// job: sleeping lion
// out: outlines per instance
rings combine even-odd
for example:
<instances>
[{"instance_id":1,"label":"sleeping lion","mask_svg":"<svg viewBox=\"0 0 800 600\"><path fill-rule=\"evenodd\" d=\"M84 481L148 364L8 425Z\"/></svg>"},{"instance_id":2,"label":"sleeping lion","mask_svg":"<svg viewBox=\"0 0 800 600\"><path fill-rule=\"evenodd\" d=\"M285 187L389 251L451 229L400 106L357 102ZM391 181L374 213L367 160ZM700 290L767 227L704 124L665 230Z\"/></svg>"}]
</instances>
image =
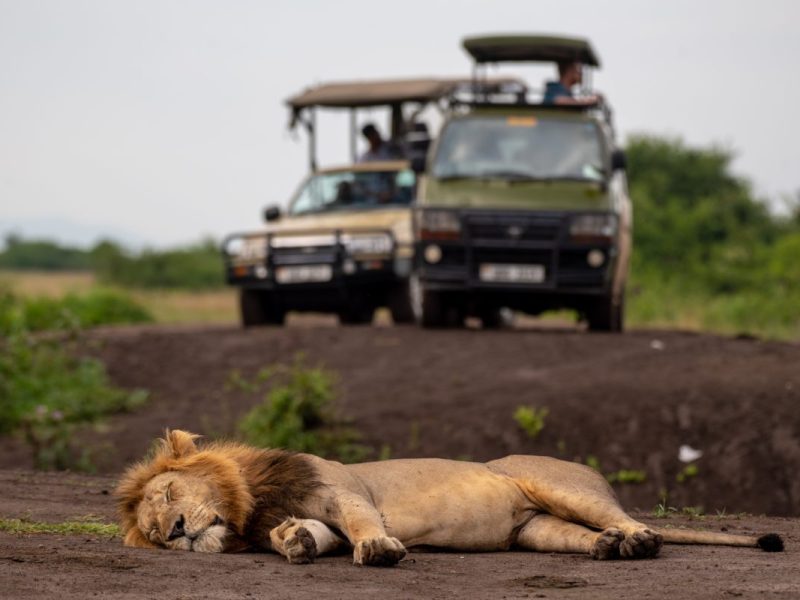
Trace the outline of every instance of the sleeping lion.
<instances>
[{"instance_id":1,"label":"sleeping lion","mask_svg":"<svg viewBox=\"0 0 800 600\"><path fill-rule=\"evenodd\" d=\"M423 546L464 551L493 551L514 548L545 552L583 553L600 560L656 557L663 543L707 544L758 547L768 551L782 551L783 540L775 533L757 537L675 529L656 531L626 515L605 479L590 467L546 457L511 456L483 464L435 459L409 459L345 465L311 455L225 442L196 446L196 435L181 430L168 431L154 455L126 470L116 490L126 546L209 552L235 551L245 549L272 550L286 557L290 563L305 563L345 546L352 548L355 565L392 566L404 557L407 548Z\"/></svg>"}]
</instances>

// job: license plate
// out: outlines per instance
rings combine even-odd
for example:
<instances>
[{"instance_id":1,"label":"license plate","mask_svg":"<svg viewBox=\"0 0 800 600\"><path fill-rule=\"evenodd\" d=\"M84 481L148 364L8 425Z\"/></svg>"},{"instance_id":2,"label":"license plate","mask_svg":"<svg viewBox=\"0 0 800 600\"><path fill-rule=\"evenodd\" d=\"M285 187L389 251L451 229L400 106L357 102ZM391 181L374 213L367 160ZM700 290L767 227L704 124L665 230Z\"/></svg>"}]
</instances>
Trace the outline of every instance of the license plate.
<instances>
[{"instance_id":1,"label":"license plate","mask_svg":"<svg viewBox=\"0 0 800 600\"><path fill-rule=\"evenodd\" d=\"M332 267L329 265L306 265L304 266L294 266L280 267L276 269L275 274L276 281L281 284L305 283L314 282L323 282L332 280Z\"/></svg>"},{"instance_id":2,"label":"license plate","mask_svg":"<svg viewBox=\"0 0 800 600\"><path fill-rule=\"evenodd\" d=\"M480 265L479 274L480 280L490 282L523 283L541 283L545 281L545 266L537 264L497 264L485 263Z\"/></svg>"}]
</instances>

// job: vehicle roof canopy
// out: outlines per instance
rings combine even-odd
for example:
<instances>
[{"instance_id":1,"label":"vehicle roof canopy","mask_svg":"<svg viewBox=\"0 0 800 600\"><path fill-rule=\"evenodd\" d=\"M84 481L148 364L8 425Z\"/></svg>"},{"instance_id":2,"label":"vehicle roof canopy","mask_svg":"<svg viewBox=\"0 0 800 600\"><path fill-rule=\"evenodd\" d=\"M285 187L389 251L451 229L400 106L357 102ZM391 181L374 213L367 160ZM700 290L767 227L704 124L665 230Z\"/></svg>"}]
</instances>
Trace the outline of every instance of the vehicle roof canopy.
<instances>
[{"instance_id":1,"label":"vehicle roof canopy","mask_svg":"<svg viewBox=\"0 0 800 600\"><path fill-rule=\"evenodd\" d=\"M435 101L453 94L460 90L473 85L473 80L469 78L422 78L414 79L379 80L327 83L310 88L299 94L288 99L287 104L296 112L315 106L334 108L352 108L394 105L409 102L425 103ZM524 89L525 83L514 77L482 79L480 83L482 89L489 87L500 89L507 86L518 86Z\"/></svg>"},{"instance_id":2,"label":"vehicle roof canopy","mask_svg":"<svg viewBox=\"0 0 800 600\"><path fill-rule=\"evenodd\" d=\"M463 40L463 47L477 63L512 62L559 62L575 61L594 67L600 67L600 60L589 41L583 38L543 35L526 35L500 35L468 37Z\"/></svg>"}]
</instances>

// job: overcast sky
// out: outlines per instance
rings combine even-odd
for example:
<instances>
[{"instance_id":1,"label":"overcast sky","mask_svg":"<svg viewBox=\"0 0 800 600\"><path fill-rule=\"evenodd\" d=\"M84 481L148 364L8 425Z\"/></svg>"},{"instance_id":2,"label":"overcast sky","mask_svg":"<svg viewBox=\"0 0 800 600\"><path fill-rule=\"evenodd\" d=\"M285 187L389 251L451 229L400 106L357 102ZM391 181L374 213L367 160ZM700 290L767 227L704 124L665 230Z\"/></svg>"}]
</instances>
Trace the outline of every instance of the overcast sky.
<instances>
[{"instance_id":1,"label":"overcast sky","mask_svg":"<svg viewBox=\"0 0 800 600\"><path fill-rule=\"evenodd\" d=\"M284 99L313 83L342 79L468 74L471 66L460 46L462 36L479 33L532 32L564 33L590 38L604 63L594 82L612 102L621 139L634 131L680 136L693 145L721 145L737 152L736 172L752 181L758 193L773 198L800 190L800 79L798 75L800 2L789 0L556 1L514 0L305 1L101 0L0 0L0 234L13 227L24 235L49 234L70 242L90 243L103 232L130 242L166 246L257 227L264 204L285 204L307 169L305 136L289 134ZM345 119L333 117L321 121L321 160L328 164L347 161L347 128ZM550 69L523 71L538 86Z\"/></svg>"}]
</instances>

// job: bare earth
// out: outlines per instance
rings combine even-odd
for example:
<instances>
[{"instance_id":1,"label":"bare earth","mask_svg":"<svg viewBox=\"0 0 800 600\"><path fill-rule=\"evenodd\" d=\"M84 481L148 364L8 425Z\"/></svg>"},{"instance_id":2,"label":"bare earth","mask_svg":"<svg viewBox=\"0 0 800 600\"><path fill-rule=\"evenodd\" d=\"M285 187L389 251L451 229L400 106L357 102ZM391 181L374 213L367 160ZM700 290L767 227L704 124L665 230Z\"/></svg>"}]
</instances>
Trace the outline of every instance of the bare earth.
<instances>
[{"instance_id":1,"label":"bare earth","mask_svg":"<svg viewBox=\"0 0 800 600\"><path fill-rule=\"evenodd\" d=\"M125 549L119 539L76 536L0 534L0 597L312 598L523 598L646 598L800 597L800 352L800 345L670 332L638 331L621 336L588 334L571 328L525 328L512 331L424 331L409 327L340 328L302 320L290 328L243 331L233 327L138 328L95 331L90 351L105 360L115 384L150 389L151 401L141 412L112 418L104 431L82 433L80 445L90 449L101 476L31 472L26 450L17 439L0 438L0 517L52 522L93 515L110 522L115 517L111 491L121 467L142 455L164 427L180 427L215 436L233 434L236 420L262 397L228 389L225 384L233 368L246 375L305 351L309 364L323 364L340 375L338 411L363 433L364 443L393 457L435 456L486 461L510 453L547 454L581 462L595 456L605 474L627 469L646 472L646 482L614 485L625 507L656 528L684 526L736 533L781 533L788 549L779 555L743 548L667 546L656 561L596 562L581 556L513 552L492 554L413 553L393 569L355 568L347 555L321 558L311 566L291 566L273 554L247 554L214 556ZM541 435L531 440L513 421L514 410L521 405L550 409ZM670 507L704 506L706 518L656 518L651 511L666 489ZM679 483L676 478L685 465L676 458L683 443L701 451L697 475Z\"/></svg>"}]
</instances>

